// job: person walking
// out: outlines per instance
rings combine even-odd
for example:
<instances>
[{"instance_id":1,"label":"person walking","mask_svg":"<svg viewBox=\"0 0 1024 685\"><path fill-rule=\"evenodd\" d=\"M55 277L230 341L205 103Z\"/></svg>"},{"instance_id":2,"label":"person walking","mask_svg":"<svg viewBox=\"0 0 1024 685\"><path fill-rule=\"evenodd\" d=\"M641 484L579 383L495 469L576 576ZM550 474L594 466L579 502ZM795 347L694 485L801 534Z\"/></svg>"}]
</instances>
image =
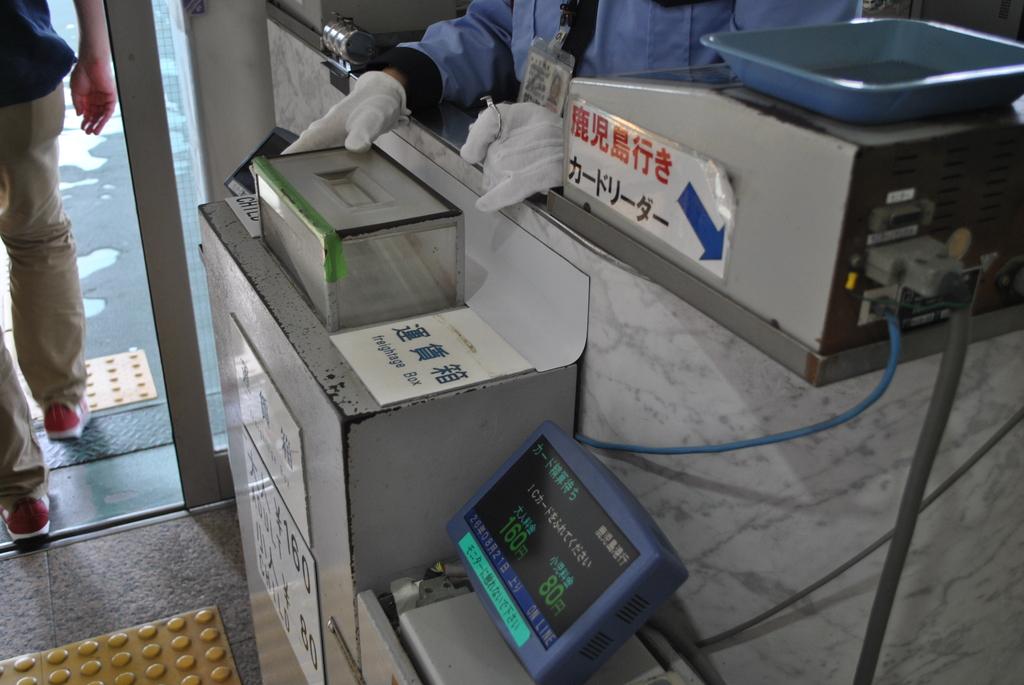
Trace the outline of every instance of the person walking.
<instances>
[{"instance_id":1,"label":"person walking","mask_svg":"<svg viewBox=\"0 0 1024 685\"><path fill-rule=\"evenodd\" d=\"M4 0L0 5L0 145L0 236L9 256L14 339L20 366L35 400L44 408L44 428L51 439L79 439L90 417L84 398L86 378L83 353L84 313L71 225L62 207L58 173L58 137L64 127L65 111L63 80L70 70L71 100L86 134L99 134L114 112L117 97L110 61L110 49L102 0L75 0L80 34L78 58L53 29L46 0ZM0 515L13 540L49 533L48 473L39 446L34 437L28 404L20 388L10 354L0 337Z\"/></svg>"}]
</instances>

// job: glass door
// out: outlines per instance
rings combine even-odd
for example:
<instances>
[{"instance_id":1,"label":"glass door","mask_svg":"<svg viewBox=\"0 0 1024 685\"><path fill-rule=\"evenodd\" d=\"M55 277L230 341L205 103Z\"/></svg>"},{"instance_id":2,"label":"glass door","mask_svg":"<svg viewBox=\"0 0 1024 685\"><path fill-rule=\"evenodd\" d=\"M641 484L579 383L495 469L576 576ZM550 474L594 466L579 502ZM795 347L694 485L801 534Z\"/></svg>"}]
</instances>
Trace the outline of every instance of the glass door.
<instances>
[{"instance_id":1,"label":"glass door","mask_svg":"<svg viewBox=\"0 0 1024 685\"><path fill-rule=\"evenodd\" d=\"M166 100L156 22L151 2L134 0L106 0L107 16L133 191L165 391L185 506L193 508L232 496L226 456L215 451L190 278L190 267L182 221L183 214L195 215L196 194L183 199L192 206L187 208L180 203L176 162L182 166L182 145L194 146L196 141L184 141L179 137L183 103ZM179 127L177 160L168 123L171 115ZM201 271L193 263L192 278L202 278ZM215 370L206 374L216 381Z\"/></svg>"},{"instance_id":2,"label":"glass door","mask_svg":"<svg viewBox=\"0 0 1024 685\"><path fill-rule=\"evenodd\" d=\"M210 307L200 249L200 233L197 206L206 201L219 199L227 194L224 181L274 127L265 6L248 0L219 0L215 2L183 2L179 0L145 0L152 5L166 111L178 197L203 374L203 380L215 450L226 450L226 437Z\"/></svg>"},{"instance_id":3,"label":"glass door","mask_svg":"<svg viewBox=\"0 0 1024 685\"><path fill-rule=\"evenodd\" d=\"M192 507L233 496L226 452L226 437L209 302L199 243L198 204L227 196L224 181L274 127L274 108L270 72L265 3L239 0L185 2L179 0L105 0L122 104L125 132L170 413L186 505Z\"/></svg>"}]
</instances>

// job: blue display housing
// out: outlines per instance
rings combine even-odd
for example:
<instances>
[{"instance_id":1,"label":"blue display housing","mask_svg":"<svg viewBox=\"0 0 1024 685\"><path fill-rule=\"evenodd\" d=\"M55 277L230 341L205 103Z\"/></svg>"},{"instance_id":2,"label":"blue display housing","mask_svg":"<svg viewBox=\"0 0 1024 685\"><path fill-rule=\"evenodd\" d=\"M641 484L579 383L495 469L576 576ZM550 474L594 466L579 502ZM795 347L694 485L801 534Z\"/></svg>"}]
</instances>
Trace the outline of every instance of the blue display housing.
<instances>
[{"instance_id":1,"label":"blue display housing","mask_svg":"<svg viewBox=\"0 0 1024 685\"><path fill-rule=\"evenodd\" d=\"M687 578L687 571L670 543L641 504L595 456L550 421L542 424L448 523L447 532L459 550L475 591L499 631L533 679L541 685L571 685L584 682L620 647ZM526 516L534 527L527 538L513 535L512 545L525 540L515 553L499 534L497 518L486 510L507 512L509 503L523 500L536 512L546 512L543 521ZM559 591L556 583L536 581L548 573L549 560L553 576L573 581ZM520 523L514 510L503 530ZM561 568L560 559L568 559L571 572ZM577 599L566 607L562 596ZM559 545L563 553L552 555L551 550Z\"/></svg>"}]
</instances>

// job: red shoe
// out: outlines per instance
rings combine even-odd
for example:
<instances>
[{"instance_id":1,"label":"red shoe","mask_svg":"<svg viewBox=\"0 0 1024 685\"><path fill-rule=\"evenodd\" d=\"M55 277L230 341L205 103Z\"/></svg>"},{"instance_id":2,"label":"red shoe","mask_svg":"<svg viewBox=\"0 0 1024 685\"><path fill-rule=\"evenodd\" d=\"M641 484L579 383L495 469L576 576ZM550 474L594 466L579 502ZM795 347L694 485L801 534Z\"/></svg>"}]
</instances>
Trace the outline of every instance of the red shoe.
<instances>
[{"instance_id":1,"label":"red shoe","mask_svg":"<svg viewBox=\"0 0 1024 685\"><path fill-rule=\"evenodd\" d=\"M61 403L54 403L47 408L44 419L44 427L48 437L52 440L74 440L80 438L90 419L90 413L87 404L83 398L76 409Z\"/></svg>"},{"instance_id":2,"label":"red shoe","mask_svg":"<svg viewBox=\"0 0 1024 685\"><path fill-rule=\"evenodd\" d=\"M41 499L28 497L18 500L14 505L13 512L0 507L0 514L12 540L19 540L48 534L50 527L48 497L44 495Z\"/></svg>"}]
</instances>

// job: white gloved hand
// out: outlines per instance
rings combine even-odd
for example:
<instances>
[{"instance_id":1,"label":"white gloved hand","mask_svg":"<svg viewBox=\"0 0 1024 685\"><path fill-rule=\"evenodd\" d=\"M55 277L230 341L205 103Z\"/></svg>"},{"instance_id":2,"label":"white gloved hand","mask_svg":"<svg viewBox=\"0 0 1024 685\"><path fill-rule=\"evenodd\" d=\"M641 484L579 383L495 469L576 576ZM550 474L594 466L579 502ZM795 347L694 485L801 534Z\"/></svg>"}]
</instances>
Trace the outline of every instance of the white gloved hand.
<instances>
[{"instance_id":1,"label":"white gloved hand","mask_svg":"<svg viewBox=\"0 0 1024 685\"><path fill-rule=\"evenodd\" d=\"M288 154L341 146L356 152L366 152L376 138L408 119L409 111L406 107L406 95L404 87L394 77L379 71L365 73L358 79L348 95L339 103L335 105L322 117L311 124L282 154Z\"/></svg>"},{"instance_id":2,"label":"white gloved hand","mask_svg":"<svg viewBox=\"0 0 1024 685\"><path fill-rule=\"evenodd\" d=\"M498 112L489 107L482 112L470 129L460 155L473 164L483 162L485 194L477 200L476 207L482 211L495 211L522 201L533 194L546 191L563 183L564 169L562 117L538 105L530 103L504 103L496 106L500 112L500 136Z\"/></svg>"}]
</instances>

